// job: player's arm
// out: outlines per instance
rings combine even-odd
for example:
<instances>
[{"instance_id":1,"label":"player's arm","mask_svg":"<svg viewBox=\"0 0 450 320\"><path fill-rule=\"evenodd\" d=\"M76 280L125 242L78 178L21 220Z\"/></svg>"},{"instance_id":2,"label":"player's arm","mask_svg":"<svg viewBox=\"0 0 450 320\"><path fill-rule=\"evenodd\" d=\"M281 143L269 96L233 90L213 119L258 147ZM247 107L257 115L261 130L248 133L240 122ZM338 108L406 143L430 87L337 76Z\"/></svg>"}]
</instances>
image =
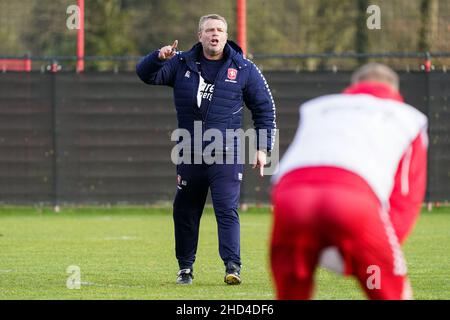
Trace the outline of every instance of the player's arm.
<instances>
[{"instance_id":1,"label":"player's arm","mask_svg":"<svg viewBox=\"0 0 450 320\"><path fill-rule=\"evenodd\" d=\"M143 82L153 85L166 85L173 86L176 66L175 67L176 60L172 59L176 54L176 49L178 42L176 39L172 45L165 46L158 50L151 53L143 58L136 66L136 73Z\"/></svg>"},{"instance_id":2,"label":"player's arm","mask_svg":"<svg viewBox=\"0 0 450 320\"><path fill-rule=\"evenodd\" d=\"M415 139L408 148L404 154L399 164L395 177L394 187L389 200L390 204L390 215L392 223L400 242L403 243L415 224L419 214L424 198L426 186L427 173L427 152L428 138L425 128Z\"/></svg>"},{"instance_id":3,"label":"player's arm","mask_svg":"<svg viewBox=\"0 0 450 320\"><path fill-rule=\"evenodd\" d=\"M264 77L258 68L252 63L250 67L251 68L246 87L245 86L243 97L246 105L252 113L252 117L257 134L257 149L260 150L256 155L254 163L254 168L259 167L261 177L263 174L263 168L266 162L266 156L265 152L272 150L275 141L276 123L275 104L268 85ZM265 141L260 141L259 129L266 133L265 137Z\"/></svg>"}]
</instances>

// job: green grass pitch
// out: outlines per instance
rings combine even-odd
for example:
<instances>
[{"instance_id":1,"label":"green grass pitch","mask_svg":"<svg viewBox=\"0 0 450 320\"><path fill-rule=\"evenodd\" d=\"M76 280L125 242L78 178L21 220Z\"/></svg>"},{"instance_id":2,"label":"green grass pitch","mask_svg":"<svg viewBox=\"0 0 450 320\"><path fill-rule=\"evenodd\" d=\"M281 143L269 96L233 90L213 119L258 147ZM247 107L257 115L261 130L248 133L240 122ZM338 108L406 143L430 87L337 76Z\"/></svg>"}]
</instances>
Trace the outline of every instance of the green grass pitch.
<instances>
[{"instance_id":1,"label":"green grass pitch","mask_svg":"<svg viewBox=\"0 0 450 320\"><path fill-rule=\"evenodd\" d=\"M0 299L251 299L274 300L274 293L268 266L268 243L272 218L267 208L252 208L246 212L241 212L241 250L243 262L242 286L228 286L223 282L224 268L218 254L217 229L214 215L211 209L206 210L202 219L194 282L192 286L175 286L177 267L174 255L173 222L170 208L119 208L64 208L57 214L46 208L35 208L1 207L0 212ZM429 212L424 212L404 248L415 299L450 299L450 208L439 208ZM316 275L317 282L315 299L365 299L357 283L351 278L343 278L320 269ZM80 267L81 289L67 289L66 282L69 276L66 269L72 265Z\"/></svg>"}]
</instances>

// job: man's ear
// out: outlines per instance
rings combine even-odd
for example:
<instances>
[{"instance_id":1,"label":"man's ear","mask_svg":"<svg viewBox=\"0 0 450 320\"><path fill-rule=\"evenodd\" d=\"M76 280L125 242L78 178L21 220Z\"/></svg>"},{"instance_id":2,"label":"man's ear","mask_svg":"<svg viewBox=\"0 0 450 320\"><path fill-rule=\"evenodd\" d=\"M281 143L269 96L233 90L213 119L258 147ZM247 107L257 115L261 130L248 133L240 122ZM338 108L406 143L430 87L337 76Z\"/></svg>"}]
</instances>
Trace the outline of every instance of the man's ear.
<instances>
[{"instance_id":1,"label":"man's ear","mask_svg":"<svg viewBox=\"0 0 450 320\"><path fill-rule=\"evenodd\" d=\"M201 38L201 32L198 32L198 39L200 42Z\"/></svg>"}]
</instances>

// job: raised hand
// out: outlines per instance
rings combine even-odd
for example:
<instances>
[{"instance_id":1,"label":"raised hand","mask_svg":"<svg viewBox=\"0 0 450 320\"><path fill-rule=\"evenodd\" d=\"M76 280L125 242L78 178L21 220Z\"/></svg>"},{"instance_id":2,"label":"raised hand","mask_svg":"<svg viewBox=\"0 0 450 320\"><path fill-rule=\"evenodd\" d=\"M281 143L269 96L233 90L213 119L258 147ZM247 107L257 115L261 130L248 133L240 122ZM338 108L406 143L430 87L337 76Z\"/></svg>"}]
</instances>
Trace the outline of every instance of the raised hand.
<instances>
[{"instance_id":1,"label":"raised hand","mask_svg":"<svg viewBox=\"0 0 450 320\"><path fill-rule=\"evenodd\" d=\"M175 40L173 44L171 45L165 46L160 49L158 57L161 61L167 60L173 57L176 53L176 49L178 44L178 40Z\"/></svg>"}]
</instances>

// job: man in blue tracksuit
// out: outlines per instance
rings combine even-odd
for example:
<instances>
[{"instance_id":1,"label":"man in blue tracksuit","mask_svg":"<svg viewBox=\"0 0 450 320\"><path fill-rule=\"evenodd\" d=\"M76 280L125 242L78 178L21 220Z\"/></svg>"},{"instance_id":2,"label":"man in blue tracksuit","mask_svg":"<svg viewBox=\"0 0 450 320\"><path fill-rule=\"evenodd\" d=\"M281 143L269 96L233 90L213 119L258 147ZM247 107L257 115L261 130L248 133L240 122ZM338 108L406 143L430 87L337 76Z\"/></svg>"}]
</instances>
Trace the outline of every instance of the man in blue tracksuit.
<instances>
[{"instance_id":1,"label":"man in blue tracksuit","mask_svg":"<svg viewBox=\"0 0 450 320\"><path fill-rule=\"evenodd\" d=\"M194 136L195 128L199 123L202 132L211 129L217 129L224 134L228 130L241 128L244 102L251 111L255 129L266 132L264 139L258 138L254 167L259 167L261 176L266 162L266 153L271 151L275 135L275 105L267 83L258 68L250 61L244 58L241 49L233 42L227 40L227 24L225 19L218 15L213 14L202 17L199 22L199 42L186 52L176 52L177 41L145 56L137 65L137 73L141 80L150 85L167 85L173 87L179 129L186 129L190 135ZM177 284L192 284L193 268L197 247L200 221L209 187L218 226L219 252L225 264L225 283L230 284L241 284L240 229L238 207L243 167L242 162L237 161L221 163L193 162L177 164L177 193L174 200L173 211L175 230L175 250L180 269L177 278ZM231 146L227 141L222 151L224 155L231 150L235 153L238 147L233 139ZM207 144L202 142L200 154ZM194 147L194 153L200 151Z\"/></svg>"}]
</instances>

